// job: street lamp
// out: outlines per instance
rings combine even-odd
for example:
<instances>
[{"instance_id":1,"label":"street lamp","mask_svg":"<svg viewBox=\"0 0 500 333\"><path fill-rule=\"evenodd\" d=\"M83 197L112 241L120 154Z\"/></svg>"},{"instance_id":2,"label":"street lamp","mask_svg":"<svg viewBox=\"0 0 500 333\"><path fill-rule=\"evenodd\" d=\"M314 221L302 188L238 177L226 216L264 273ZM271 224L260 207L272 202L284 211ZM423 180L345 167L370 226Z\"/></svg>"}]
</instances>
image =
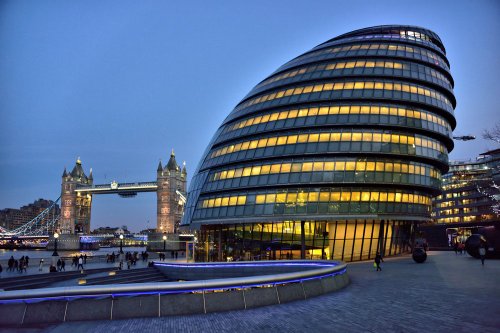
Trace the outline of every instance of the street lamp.
<instances>
[{"instance_id":1,"label":"street lamp","mask_svg":"<svg viewBox=\"0 0 500 333\"><path fill-rule=\"evenodd\" d=\"M120 241L120 254L121 254L125 253L123 251L123 247L122 249L123 245L123 234L121 234L119 235Z\"/></svg>"},{"instance_id":2,"label":"street lamp","mask_svg":"<svg viewBox=\"0 0 500 333\"><path fill-rule=\"evenodd\" d=\"M55 243L54 244L54 251L52 255L53 256L58 256L57 247L59 234L56 231L53 236L54 236Z\"/></svg>"},{"instance_id":3,"label":"street lamp","mask_svg":"<svg viewBox=\"0 0 500 333\"><path fill-rule=\"evenodd\" d=\"M166 252L166 242L167 236L165 235L163 235L163 251Z\"/></svg>"},{"instance_id":4,"label":"street lamp","mask_svg":"<svg viewBox=\"0 0 500 333\"><path fill-rule=\"evenodd\" d=\"M475 136L471 135L465 135L463 136L453 136L453 139L457 140L466 141L475 140L476 138Z\"/></svg>"}]
</instances>

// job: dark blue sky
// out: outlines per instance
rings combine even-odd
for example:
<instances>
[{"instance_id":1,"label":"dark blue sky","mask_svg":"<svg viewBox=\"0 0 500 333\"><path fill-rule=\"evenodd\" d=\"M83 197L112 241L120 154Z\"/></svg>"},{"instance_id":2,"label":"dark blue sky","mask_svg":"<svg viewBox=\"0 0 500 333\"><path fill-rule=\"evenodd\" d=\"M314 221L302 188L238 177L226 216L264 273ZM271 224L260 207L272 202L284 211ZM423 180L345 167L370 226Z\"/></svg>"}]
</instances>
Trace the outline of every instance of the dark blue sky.
<instances>
[{"instance_id":1,"label":"dark blue sky","mask_svg":"<svg viewBox=\"0 0 500 333\"><path fill-rule=\"evenodd\" d=\"M437 32L445 44L455 82L457 127L454 133L477 135L500 119L498 105L500 69L499 65L500 1L238 1L4 1L0 5L0 208L16 208L41 197L55 200L60 194L61 175L65 166L71 169L80 155L85 169L93 168L95 183L154 180L159 157L167 161L171 147L175 149L179 163L186 161L190 178L206 145L224 118L252 87L288 60L333 37L359 28L384 24L403 24L423 26ZM127 225L135 231L156 225L156 195L147 192L129 200L115 196L94 196L91 227ZM457 142L450 159L469 159L488 149L499 147L479 139L471 142Z\"/></svg>"}]
</instances>

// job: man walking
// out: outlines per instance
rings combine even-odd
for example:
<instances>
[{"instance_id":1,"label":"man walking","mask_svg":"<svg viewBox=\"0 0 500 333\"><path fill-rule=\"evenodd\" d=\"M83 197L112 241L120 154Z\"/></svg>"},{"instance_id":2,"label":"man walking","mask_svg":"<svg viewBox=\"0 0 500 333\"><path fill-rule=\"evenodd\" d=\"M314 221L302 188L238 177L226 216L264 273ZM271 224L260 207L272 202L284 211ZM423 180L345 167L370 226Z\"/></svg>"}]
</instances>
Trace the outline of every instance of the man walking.
<instances>
[{"instance_id":1,"label":"man walking","mask_svg":"<svg viewBox=\"0 0 500 333\"><path fill-rule=\"evenodd\" d=\"M80 258L78 260L78 264L77 269L80 269L80 267L82 271L84 269L83 264L83 258L81 255Z\"/></svg>"},{"instance_id":2,"label":"man walking","mask_svg":"<svg viewBox=\"0 0 500 333\"><path fill-rule=\"evenodd\" d=\"M381 260L383 263L383 260L379 252L377 252L376 255L375 259L376 269L377 267L376 271L380 271L382 270L380 266Z\"/></svg>"},{"instance_id":3,"label":"man walking","mask_svg":"<svg viewBox=\"0 0 500 333\"><path fill-rule=\"evenodd\" d=\"M486 249L484 244L482 243L481 242L479 249L479 253L482 264L483 267L484 265L485 257L486 253Z\"/></svg>"}]
</instances>

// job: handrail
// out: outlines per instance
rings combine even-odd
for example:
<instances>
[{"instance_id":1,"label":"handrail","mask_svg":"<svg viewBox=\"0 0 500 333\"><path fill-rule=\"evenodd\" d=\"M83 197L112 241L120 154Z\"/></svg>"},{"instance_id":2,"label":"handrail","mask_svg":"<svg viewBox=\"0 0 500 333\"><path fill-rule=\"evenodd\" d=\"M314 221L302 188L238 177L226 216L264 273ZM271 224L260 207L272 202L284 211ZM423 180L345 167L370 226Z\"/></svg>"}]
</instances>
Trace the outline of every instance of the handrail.
<instances>
[{"instance_id":1,"label":"handrail","mask_svg":"<svg viewBox=\"0 0 500 333\"><path fill-rule=\"evenodd\" d=\"M21 290L0 292L0 303L31 301L41 301L47 298L52 299L65 299L70 298L114 296L159 293L181 293L211 290L230 289L299 282L306 280L346 273L347 264L341 262L329 261L302 261L272 262L261 263L249 262L179 264L167 264L171 266L179 266L179 268L186 268L200 266L223 267L227 265L255 266L274 265L282 265L302 267L319 267L313 269L277 274L273 273L255 276L176 282L157 282L134 284L108 285L62 287L35 289L28 292ZM160 265L160 261L155 263Z\"/></svg>"}]
</instances>

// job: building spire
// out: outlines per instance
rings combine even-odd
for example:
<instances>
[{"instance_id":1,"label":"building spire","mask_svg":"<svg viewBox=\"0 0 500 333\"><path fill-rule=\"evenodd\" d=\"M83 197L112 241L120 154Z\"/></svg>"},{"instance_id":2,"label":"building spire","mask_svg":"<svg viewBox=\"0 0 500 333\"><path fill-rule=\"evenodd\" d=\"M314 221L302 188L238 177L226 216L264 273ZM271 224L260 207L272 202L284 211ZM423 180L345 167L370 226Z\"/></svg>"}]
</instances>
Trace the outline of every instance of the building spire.
<instances>
[{"instance_id":1,"label":"building spire","mask_svg":"<svg viewBox=\"0 0 500 333\"><path fill-rule=\"evenodd\" d=\"M64 167L64 171L62 177L67 177L68 174L67 173L66 167Z\"/></svg>"},{"instance_id":2,"label":"building spire","mask_svg":"<svg viewBox=\"0 0 500 333\"><path fill-rule=\"evenodd\" d=\"M163 169L161 161L161 160L160 158L157 170L159 172L161 172Z\"/></svg>"},{"instance_id":3,"label":"building spire","mask_svg":"<svg viewBox=\"0 0 500 333\"><path fill-rule=\"evenodd\" d=\"M182 174L187 174L186 163L187 162L183 161Z\"/></svg>"},{"instance_id":4,"label":"building spire","mask_svg":"<svg viewBox=\"0 0 500 333\"><path fill-rule=\"evenodd\" d=\"M172 154L171 152L170 158L166 166L167 169L171 171L176 171L180 170L180 169L176 161L175 156L174 150L172 148Z\"/></svg>"}]
</instances>

